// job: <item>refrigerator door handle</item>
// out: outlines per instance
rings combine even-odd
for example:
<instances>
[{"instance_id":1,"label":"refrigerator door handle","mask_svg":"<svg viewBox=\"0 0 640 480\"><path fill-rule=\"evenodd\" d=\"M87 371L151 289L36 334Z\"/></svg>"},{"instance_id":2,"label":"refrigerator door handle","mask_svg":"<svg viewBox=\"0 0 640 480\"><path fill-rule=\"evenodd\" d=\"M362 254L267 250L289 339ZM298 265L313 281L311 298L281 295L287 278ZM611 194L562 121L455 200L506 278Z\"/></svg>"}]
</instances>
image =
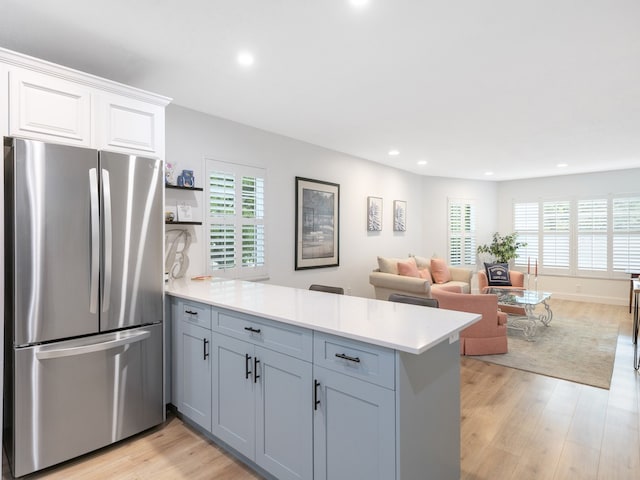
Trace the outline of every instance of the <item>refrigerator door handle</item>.
<instances>
[{"instance_id":1,"label":"refrigerator door handle","mask_svg":"<svg viewBox=\"0 0 640 480\"><path fill-rule=\"evenodd\" d=\"M37 352L36 357L38 360L51 359L74 356L103 351L130 344L142 341L149 338L152 332L145 330L130 335L122 336L118 336L111 340L83 345L51 349L44 349Z\"/></svg>"},{"instance_id":2,"label":"refrigerator door handle","mask_svg":"<svg viewBox=\"0 0 640 480\"><path fill-rule=\"evenodd\" d=\"M96 168L90 168L89 173L90 203L91 246L90 247L91 256L90 265L90 303L89 307L90 313L97 313L98 305L99 275L99 248L100 230L99 207L99 198L97 172Z\"/></svg>"},{"instance_id":3,"label":"refrigerator door handle","mask_svg":"<svg viewBox=\"0 0 640 480\"><path fill-rule=\"evenodd\" d=\"M108 311L110 303L110 295L112 276L112 255L113 249L112 238L113 234L112 229L112 216L111 193L109 171L102 168L102 179L104 211L104 237L103 241L104 249L104 284L102 304L102 311Z\"/></svg>"}]
</instances>

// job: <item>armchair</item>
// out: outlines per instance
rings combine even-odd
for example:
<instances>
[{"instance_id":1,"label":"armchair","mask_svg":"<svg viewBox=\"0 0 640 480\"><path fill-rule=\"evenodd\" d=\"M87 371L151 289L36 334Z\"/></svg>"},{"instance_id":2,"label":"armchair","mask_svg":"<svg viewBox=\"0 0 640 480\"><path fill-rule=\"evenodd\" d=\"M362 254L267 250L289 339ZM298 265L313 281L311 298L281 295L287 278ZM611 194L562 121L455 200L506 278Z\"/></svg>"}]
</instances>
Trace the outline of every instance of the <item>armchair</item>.
<instances>
[{"instance_id":1,"label":"armchair","mask_svg":"<svg viewBox=\"0 0 640 480\"><path fill-rule=\"evenodd\" d=\"M459 311L481 314L483 318L478 322L468 327L460 332L460 353L464 355L482 355L507 353L508 349L507 336L507 314L498 310L498 301L496 295L488 294L468 294L456 293L440 289L433 289L431 293L433 298L438 300L440 308Z\"/></svg>"},{"instance_id":2,"label":"armchair","mask_svg":"<svg viewBox=\"0 0 640 480\"><path fill-rule=\"evenodd\" d=\"M496 288L503 288L524 289L524 273L510 269L509 274L512 286L501 286ZM478 284L479 292L483 293L485 288L489 287L486 272L482 270L478 270ZM505 305L501 307L502 311L508 314L519 315L525 315L525 309L522 307Z\"/></svg>"}]
</instances>

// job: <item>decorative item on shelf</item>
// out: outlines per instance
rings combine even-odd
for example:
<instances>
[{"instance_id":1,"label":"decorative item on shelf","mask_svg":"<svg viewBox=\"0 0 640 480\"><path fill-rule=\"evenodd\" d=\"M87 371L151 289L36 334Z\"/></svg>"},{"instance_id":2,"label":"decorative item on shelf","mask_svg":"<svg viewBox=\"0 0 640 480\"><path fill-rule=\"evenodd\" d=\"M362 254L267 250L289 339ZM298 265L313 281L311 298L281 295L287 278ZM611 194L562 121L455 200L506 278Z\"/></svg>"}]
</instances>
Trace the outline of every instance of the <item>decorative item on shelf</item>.
<instances>
[{"instance_id":1,"label":"decorative item on shelf","mask_svg":"<svg viewBox=\"0 0 640 480\"><path fill-rule=\"evenodd\" d=\"M177 220L180 222L189 222L193 221L193 213L191 205L185 204L179 204L177 207Z\"/></svg>"},{"instance_id":2,"label":"decorative item on shelf","mask_svg":"<svg viewBox=\"0 0 640 480\"><path fill-rule=\"evenodd\" d=\"M382 229L383 199L379 197L375 197L369 196L367 199L367 230L371 232L376 231L381 231Z\"/></svg>"},{"instance_id":3,"label":"decorative item on shelf","mask_svg":"<svg viewBox=\"0 0 640 480\"><path fill-rule=\"evenodd\" d=\"M406 232L406 214L407 202L399 200L394 200L393 204L394 214L394 223L393 230L399 232Z\"/></svg>"},{"instance_id":4,"label":"decorative item on shelf","mask_svg":"<svg viewBox=\"0 0 640 480\"><path fill-rule=\"evenodd\" d=\"M189 266L189 261L188 252L191 242L191 234L185 229L174 229L166 232L165 239L166 251L165 266L165 270L168 274L169 279L183 278Z\"/></svg>"},{"instance_id":5,"label":"decorative item on shelf","mask_svg":"<svg viewBox=\"0 0 640 480\"><path fill-rule=\"evenodd\" d=\"M178 186L181 186L189 188L193 188L195 185L195 179L193 174L193 170L183 170L181 175L179 176L178 177Z\"/></svg>"},{"instance_id":6,"label":"decorative item on shelf","mask_svg":"<svg viewBox=\"0 0 640 480\"><path fill-rule=\"evenodd\" d=\"M177 212L177 208L174 206L165 206L165 221L168 222L172 222L176 221Z\"/></svg>"},{"instance_id":7,"label":"decorative item on shelf","mask_svg":"<svg viewBox=\"0 0 640 480\"><path fill-rule=\"evenodd\" d=\"M175 172L175 164L166 161L165 166L165 184L168 185L176 185L174 176Z\"/></svg>"}]
</instances>

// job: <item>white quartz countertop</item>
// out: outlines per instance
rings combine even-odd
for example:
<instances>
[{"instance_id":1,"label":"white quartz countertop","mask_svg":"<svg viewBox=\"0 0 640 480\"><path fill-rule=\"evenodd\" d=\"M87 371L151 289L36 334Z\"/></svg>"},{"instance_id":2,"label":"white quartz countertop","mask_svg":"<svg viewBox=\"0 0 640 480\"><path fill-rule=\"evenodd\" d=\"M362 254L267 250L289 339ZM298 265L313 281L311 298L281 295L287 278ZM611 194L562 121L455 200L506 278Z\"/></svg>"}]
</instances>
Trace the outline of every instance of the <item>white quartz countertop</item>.
<instances>
[{"instance_id":1,"label":"white quartz countertop","mask_svg":"<svg viewBox=\"0 0 640 480\"><path fill-rule=\"evenodd\" d=\"M344 295L340 295L261 283L218 279L204 280L173 280L166 286L168 295L269 319L318 331L414 354L420 354L444 340L455 339L462 329L480 320L480 315Z\"/></svg>"}]
</instances>

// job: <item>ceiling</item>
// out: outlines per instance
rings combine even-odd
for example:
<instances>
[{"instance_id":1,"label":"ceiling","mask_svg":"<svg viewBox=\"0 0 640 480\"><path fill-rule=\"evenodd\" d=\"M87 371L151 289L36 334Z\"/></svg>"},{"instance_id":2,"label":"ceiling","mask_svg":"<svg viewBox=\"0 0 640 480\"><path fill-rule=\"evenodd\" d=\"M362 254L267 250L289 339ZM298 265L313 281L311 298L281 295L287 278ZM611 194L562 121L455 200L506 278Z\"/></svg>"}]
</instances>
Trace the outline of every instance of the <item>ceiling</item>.
<instances>
[{"instance_id":1,"label":"ceiling","mask_svg":"<svg viewBox=\"0 0 640 480\"><path fill-rule=\"evenodd\" d=\"M640 3L636 0L373 0L358 9L345 0L113 0L97 2L82 0L0 0L0 46L172 97L175 104L420 174L496 181L640 167ZM238 65L235 58L242 48L252 52L256 62L249 68ZM396 157L387 155L392 148L400 152Z\"/></svg>"}]
</instances>

